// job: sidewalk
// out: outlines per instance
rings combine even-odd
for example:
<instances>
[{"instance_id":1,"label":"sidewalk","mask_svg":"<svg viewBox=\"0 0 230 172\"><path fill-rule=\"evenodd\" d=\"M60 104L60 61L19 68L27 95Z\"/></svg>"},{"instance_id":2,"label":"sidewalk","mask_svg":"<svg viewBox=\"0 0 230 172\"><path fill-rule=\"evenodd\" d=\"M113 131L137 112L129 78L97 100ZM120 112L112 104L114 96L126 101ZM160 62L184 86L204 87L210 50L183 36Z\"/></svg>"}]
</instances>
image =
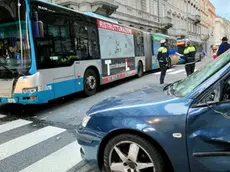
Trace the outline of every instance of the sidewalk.
<instances>
[{"instance_id":1,"label":"sidewalk","mask_svg":"<svg viewBox=\"0 0 230 172\"><path fill-rule=\"evenodd\" d=\"M201 60L202 61L197 63L200 63L200 68L202 68L206 66L208 64L213 61L213 58L209 57L205 56L207 57L205 57Z\"/></svg>"}]
</instances>

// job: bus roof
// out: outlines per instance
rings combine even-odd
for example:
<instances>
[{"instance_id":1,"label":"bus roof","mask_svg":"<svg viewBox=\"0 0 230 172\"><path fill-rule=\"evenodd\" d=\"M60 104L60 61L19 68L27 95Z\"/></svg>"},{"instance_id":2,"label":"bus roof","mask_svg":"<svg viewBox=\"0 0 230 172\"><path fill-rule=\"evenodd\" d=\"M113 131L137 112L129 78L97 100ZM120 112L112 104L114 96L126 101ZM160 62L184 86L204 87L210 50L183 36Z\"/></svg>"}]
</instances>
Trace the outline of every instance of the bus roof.
<instances>
[{"instance_id":1,"label":"bus roof","mask_svg":"<svg viewBox=\"0 0 230 172\"><path fill-rule=\"evenodd\" d=\"M193 42L201 43L203 42L198 40L192 39L188 39ZM179 43L184 43L186 39L180 39L176 41Z\"/></svg>"},{"instance_id":2,"label":"bus roof","mask_svg":"<svg viewBox=\"0 0 230 172\"><path fill-rule=\"evenodd\" d=\"M100 15L92 12L85 12L83 13L89 16L104 20L114 23L120 24L118 22L118 21L115 20L111 18Z\"/></svg>"},{"instance_id":3,"label":"bus roof","mask_svg":"<svg viewBox=\"0 0 230 172\"><path fill-rule=\"evenodd\" d=\"M31 0L31 2L39 2L50 5L60 8L74 12L84 14L83 12L76 10L71 9L60 5L58 5L54 3L45 1L46 0Z\"/></svg>"},{"instance_id":4,"label":"bus roof","mask_svg":"<svg viewBox=\"0 0 230 172\"><path fill-rule=\"evenodd\" d=\"M160 36L161 37L175 39L176 41L176 37L175 37L168 35L160 33L152 33L152 35Z\"/></svg>"},{"instance_id":5,"label":"bus roof","mask_svg":"<svg viewBox=\"0 0 230 172\"><path fill-rule=\"evenodd\" d=\"M99 19L113 23L119 24L118 21L115 20L111 18L107 17L91 12L83 12L76 10L70 9L70 8L55 4L55 3L48 2L43 0L31 0L32 2L35 1L35 2L39 2L53 6L64 9L65 10L71 11L77 13L79 13L83 15L89 16L94 18Z\"/></svg>"}]
</instances>

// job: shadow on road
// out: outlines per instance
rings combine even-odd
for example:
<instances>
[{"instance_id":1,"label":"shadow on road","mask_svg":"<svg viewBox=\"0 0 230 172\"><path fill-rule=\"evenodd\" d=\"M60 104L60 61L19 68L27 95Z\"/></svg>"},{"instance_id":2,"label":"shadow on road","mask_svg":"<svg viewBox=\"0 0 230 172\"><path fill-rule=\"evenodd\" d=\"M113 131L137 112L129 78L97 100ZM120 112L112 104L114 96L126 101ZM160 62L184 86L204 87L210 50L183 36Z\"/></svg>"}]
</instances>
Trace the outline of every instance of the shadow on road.
<instances>
[{"instance_id":1,"label":"shadow on road","mask_svg":"<svg viewBox=\"0 0 230 172\"><path fill-rule=\"evenodd\" d=\"M1 104L0 107L0 114L2 114L14 117L25 118L29 117L28 118L38 115L36 114L41 114L41 113L58 109L75 102L83 99L86 98L83 92L79 92L81 93L78 93L67 96L53 100L48 103L39 105L30 105L10 104ZM125 83L127 83L137 79L135 75L134 77L132 77L124 79L111 83L104 85L100 87L99 92L105 91L119 86ZM152 71L147 73L142 77L144 77L148 74L150 74L157 71ZM93 96L97 96L97 93L96 95Z\"/></svg>"}]
</instances>

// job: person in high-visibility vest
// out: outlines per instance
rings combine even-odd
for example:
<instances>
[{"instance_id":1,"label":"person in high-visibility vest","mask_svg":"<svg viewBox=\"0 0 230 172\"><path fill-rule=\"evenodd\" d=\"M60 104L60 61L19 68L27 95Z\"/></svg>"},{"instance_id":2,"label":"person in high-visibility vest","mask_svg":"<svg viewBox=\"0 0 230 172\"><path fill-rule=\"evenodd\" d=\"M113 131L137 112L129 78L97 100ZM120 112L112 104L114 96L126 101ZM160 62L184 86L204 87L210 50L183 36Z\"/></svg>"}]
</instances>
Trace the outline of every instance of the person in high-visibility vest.
<instances>
[{"instance_id":1,"label":"person in high-visibility vest","mask_svg":"<svg viewBox=\"0 0 230 172\"><path fill-rule=\"evenodd\" d=\"M164 81L167 69L168 60L169 56L168 55L168 51L166 43L166 40L161 40L161 47L158 49L158 53L157 58L158 59L161 71L160 82L160 84L164 84Z\"/></svg>"},{"instance_id":2,"label":"person in high-visibility vest","mask_svg":"<svg viewBox=\"0 0 230 172\"><path fill-rule=\"evenodd\" d=\"M188 76L192 74L193 72L194 74L195 69L195 65L196 61L195 58L196 52L196 48L192 45L191 44L190 40L186 39L185 44L184 55L183 59L184 57L185 63L185 68L187 75Z\"/></svg>"}]
</instances>

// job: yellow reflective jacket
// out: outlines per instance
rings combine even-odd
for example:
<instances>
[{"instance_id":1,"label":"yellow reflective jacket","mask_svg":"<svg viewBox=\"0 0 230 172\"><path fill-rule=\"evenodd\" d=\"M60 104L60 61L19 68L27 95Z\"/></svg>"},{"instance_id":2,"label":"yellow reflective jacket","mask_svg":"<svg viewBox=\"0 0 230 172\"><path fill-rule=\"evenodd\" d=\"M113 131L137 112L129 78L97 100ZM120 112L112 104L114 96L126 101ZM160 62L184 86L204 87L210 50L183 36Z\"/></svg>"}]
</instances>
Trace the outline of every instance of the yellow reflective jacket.
<instances>
[{"instance_id":1,"label":"yellow reflective jacket","mask_svg":"<svg viewBox=\"0 0 230 172\"><path fill-rule=\"evenodd\" d=\"M161 47L158 49L158 53L157 58L159 62L159 63L163 63L167 64L168 58L168 51L166 47Z\"/></svg>"}]
</instances>

